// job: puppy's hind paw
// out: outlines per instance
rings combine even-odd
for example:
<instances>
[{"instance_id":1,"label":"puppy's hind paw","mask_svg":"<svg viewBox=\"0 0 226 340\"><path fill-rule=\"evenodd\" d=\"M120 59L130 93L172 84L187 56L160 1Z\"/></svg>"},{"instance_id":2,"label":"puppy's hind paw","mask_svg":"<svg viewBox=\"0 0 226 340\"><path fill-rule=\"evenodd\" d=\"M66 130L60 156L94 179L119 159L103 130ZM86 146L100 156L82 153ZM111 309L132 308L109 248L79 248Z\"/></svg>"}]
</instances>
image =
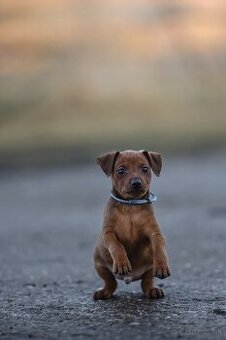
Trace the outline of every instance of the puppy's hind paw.
<instances>
[{"instance_id":1,"label":"puppy's hind paw","mask_svg":"<svg viewBox=\"0 0 226 340\"><path fill-rule=\"evenodd\" d=\"M111 298L113 294L107 290L103 288L96 290L93 295L93 299L96 300L106 300Z\"/></svg>"},{"instance_id":2,"label":"puppy's hind paw","mask_svg":"<svg viewBox=\"0 0 226 340\"><path fill-rule=\"evenodd\" d=\"M145 292L145 296L151 299L156 299L163 298L164 296L164 291L163 293L162 289L154 287L151 288L147 291Z\"/></svg>"}]
</instances>

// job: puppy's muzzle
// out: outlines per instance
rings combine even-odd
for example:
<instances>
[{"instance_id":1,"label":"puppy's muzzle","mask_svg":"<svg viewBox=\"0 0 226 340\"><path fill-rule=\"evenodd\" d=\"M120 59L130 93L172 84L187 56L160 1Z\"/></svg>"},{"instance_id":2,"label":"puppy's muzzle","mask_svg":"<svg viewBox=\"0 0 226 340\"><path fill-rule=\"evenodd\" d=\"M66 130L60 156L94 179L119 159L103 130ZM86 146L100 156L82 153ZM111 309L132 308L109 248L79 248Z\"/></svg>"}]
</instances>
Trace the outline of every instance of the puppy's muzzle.
<instances>
[{"instance_id":1,"label":"puppy's muzzle","mask_svg":"<svg viewBox=\"0 0 226 340\"><path fill-rule=\"evenodd\" d=\"M132 190L137 191L141 190L142 188L142 182L140 178L133 178L131 181L131 186Z\"/></svg>"}]
</instances>

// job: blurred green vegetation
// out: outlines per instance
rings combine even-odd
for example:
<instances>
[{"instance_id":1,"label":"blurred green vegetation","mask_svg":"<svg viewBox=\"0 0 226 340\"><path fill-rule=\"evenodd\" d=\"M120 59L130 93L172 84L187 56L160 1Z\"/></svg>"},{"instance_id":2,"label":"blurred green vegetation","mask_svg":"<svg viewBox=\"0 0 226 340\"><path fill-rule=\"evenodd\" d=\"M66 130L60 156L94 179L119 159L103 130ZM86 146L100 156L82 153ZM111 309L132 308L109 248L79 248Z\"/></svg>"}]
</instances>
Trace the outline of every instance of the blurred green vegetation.
<instances>
[{"instance_id":1,"label":"blurred green vegetation","mask_svg":"<svg viewBox=\"0 0 226 340\"><path fill-rule=\"evenodd\" d=\"M226 6L223 1L212 2L180 1L112 1L106 2L98 0L90 2L64 0L31 1L2 0L1 5L0 52L0 147L1 163L30 161L85 160L93 157L97 153L113 149L147 148L167 152L182 153L206 150L226 146L226 24L225 20Z\"/></svg>"}]
</instances>

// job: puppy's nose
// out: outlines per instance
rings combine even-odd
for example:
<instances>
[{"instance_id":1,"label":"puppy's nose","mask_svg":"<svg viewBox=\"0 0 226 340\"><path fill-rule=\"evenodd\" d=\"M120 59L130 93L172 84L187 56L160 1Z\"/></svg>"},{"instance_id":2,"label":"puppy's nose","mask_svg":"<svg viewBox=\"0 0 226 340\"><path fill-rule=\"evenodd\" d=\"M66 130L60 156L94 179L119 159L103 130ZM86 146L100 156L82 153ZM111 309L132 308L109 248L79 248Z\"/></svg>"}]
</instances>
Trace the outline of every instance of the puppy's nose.
<instances>
[{"instance_id":1,"label":"puppy's nose","mask_svg":"<svg viewBox=\"0 0 226 340\"><path fill-rule=\"evenodd\" d=\"M133 178L131 182L131 186L135 189L139 189L141 187L142 183L140 179L138 178Z\"/></svg>"}]
</instances>

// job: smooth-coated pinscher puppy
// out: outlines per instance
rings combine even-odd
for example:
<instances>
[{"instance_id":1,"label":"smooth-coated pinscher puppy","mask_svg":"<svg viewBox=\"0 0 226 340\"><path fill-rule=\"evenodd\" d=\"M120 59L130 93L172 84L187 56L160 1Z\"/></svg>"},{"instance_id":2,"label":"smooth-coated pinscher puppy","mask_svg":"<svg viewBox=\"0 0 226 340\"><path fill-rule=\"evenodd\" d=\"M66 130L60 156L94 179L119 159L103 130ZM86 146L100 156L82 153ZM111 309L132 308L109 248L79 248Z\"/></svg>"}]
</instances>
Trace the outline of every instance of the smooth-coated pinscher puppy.
<instances>
[{"instance_id":1,"label":"smooth-coated pinscher puppy","mask_svg":"<svg viewBox=\"0 0 226 340\"><path fill-rule=\"evenodd\" d=\"M111 196L106 207L105 212L102 234L94 254L94 262L96 270L99 275L104 281L104 287L96 291L93 296L94 300L111 298L117 286L117 279L123 280L127 283L137 280L141 280L141 288L147 298L160 298L164 296L163 291L153 285L154 276L163 279L171 275L168 262L167 256L165 239L160 230L160 228L154 214L152 202L154 199L154 195L150 193L149 188L153 171L156 176L160 175L162 164L162 159L159 153L143 151L130 151L112 152L99 157L97 161L107 176L111 176L113 186Z\"/></svg>"}]
</instances>

